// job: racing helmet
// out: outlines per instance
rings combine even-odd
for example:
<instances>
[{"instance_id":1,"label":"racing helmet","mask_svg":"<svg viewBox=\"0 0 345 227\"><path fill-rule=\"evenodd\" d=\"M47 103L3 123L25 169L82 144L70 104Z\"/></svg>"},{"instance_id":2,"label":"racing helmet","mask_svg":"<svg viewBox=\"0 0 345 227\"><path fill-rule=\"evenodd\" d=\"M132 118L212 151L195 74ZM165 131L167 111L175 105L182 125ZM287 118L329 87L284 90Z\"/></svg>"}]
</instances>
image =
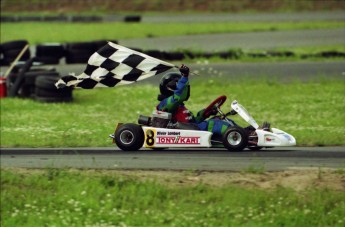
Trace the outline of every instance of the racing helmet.
<instances>
[{"instance_id":1,"label":"racing helmet","mask_svg":"<svg viewBox=\"0 0 345 227\"><path fill-rule=\"evenodd\" d=\"M160 89L160 93L165 96L171 96L174 92L175 88L176 90L178 80L181 78L181 74L175 72L171 72L166 74L161 78L159 87Z\"/></svg>"}]
</instances>

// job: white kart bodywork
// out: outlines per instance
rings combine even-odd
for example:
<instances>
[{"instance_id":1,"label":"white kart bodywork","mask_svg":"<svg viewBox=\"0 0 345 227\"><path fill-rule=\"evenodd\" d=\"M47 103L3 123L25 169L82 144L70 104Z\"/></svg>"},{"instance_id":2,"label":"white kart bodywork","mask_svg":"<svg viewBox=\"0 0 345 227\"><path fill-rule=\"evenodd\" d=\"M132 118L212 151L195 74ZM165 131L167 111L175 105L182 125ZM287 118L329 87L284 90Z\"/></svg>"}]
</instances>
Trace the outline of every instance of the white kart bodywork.
<instances>
[{"instance_id":1,"label":"white kart bodywork","mask_svg":"<svg viewBox=\"0 0 345 227\"><path fill-rule=\"evenodd\" d=\"M232 102L231 106L242 118L256 129L256 131L258 138L257 146L260 147L266 147L287 146L295 146L296 144L296 139L291 135L279 129L275 128L271 128L271 131L267 131L259 128L259 126L252 116L251 116L245 108L235 100L235 101Z\"/></svg>"}]
</instances>

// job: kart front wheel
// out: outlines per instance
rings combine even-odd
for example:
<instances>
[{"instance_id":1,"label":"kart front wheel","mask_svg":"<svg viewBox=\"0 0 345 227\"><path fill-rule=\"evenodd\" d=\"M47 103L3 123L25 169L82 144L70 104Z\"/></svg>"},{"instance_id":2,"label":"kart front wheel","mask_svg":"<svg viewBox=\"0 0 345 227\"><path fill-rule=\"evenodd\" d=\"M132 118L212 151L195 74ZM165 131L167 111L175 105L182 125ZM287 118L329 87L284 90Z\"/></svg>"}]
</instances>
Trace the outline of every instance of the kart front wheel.
<instances>
[{"instance_id":1,"label":"kart front wheel","mask_svg":"<svg viewBox=\"0 0 345 227\"><path fill-rule=\"evenodd\" d=\"M134 124L128 123L130 124L126 124L122 125L116 130L115 135L115 140L116 144L121 150L128 151L134 151L138 150L143 146L144 140L144 133L141 127L141 126Z\"/></svg>"},{"instance_id":2,"label":"kart front wheel","mask_svg":"<svg viewBox=\"0 0 345 227\"><path fill-rule=\"evenodd\" d=\"M227 129L223 136L223 143L224 147L228 149L230 151L241 151L247 146L248 142L248 137L247 133L243 128L237 127L231 127Z\"/></svg>"}]
</instances>

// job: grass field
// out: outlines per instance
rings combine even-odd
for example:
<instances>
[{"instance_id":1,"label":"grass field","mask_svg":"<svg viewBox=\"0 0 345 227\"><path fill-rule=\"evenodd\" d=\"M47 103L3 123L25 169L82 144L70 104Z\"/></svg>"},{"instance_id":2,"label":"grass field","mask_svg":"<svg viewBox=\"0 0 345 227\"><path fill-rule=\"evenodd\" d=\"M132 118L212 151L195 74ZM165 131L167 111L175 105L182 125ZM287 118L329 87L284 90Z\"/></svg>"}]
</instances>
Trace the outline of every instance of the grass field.
<instances>
[{"instance_id":1,"label":"grass field","mask_svg":"<svg viewBox=\"0 0 345 227\"><path fill-rule=\"evenodd\" d=\"M158 88L151 85L136 83L138 84L113 88L103 88L88 90L75 90L73 103L42 103L29 99L7 98L1 100L1 147L73 147L112 146L111 141L107 136L114 132L115 125L119 122L136 122L139 114L150 115L157 104L156 98L158 93ZM219 78L201 80L191 78L191 97L187 104L190 110L195 113L206 106L217 97L224 94L228 96L228 100L223 107L223 111L230 110L230 104L232 100L236 99L247 108L259 124L265 121L270 121L273 127L279 128L290 133L296 137L298 145L344 145L345 137L345 99L344 95L345 89L343 80L329 80L325 77L311 82L303 83L297 81L285 84L270 80L232 81ZM243 126L248 126L239 116L233 116L234 120Z\"/></svg>"},{"instance_id":2,"label":"grass field","mask_svg":"<svg viewBox=\"0 0 345 227\"><path fill-rule=\"evenodd\" d=\"M336 21L309 21L305 22L253 22L209 23L193 23L189 24L181 23L164 23L160 24L140 23L120 23L116 22L100 23L44 23L40 22L30 23L1 23L1 42L5 42L13 40L24 39L28 40L30 44L36 44L50 42L58 42L62 43L66 42L89 41L102 39L111 40L130 38L155 37L201 34L237 32L262 31L290 30L307 29L316 29L343 28L345 23Z\"/></svg>"},{"instance_id":3,"label":"grass field","mask_svg":"<svg viewBox=\"0 0 345 227\"><path fill-rule=\"evenodd\" d=\"M5 227L20 226L340 226L344 225L345 194L341 191L318 187L308 188L302 191L296 191L288 187L277 187L273 189L260 189L253 187L246 187L230 184L219 186L211 186L204 183L198 183L191 185L176 185L181 180L170 178L170 184L158 182L155 178L147 179L117 174L116 172L102 172L83 170L57 170L51 169L31 171L1 170L1 226ZM340 180L341 173L332 172L332 175ZM182 173L182 179L188 179L189 173ZM322 176L320 176L317 182L322 182ZM245 172L241 176L246 177Z\"/></svg>"}]
</instances>

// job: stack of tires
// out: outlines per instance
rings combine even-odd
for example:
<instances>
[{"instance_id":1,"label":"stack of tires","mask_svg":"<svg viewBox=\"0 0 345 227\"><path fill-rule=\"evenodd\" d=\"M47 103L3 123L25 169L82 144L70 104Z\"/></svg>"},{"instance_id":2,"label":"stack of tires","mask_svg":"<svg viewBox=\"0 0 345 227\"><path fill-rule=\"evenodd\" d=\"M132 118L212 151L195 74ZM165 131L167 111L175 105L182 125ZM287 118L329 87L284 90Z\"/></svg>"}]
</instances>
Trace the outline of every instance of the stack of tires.
<instances>
[{"instance_id":1,"label":"stack of tires","mask_svg":"<svg viewBox=\"0 0 345 227\"><path fill-rule=\"evenodd\" d=\"M46 102L70 102L73 100L72 93L72 89L71 87L67 87L58 89L56 88L55 83L61 78L58 76L39 76L36 78L35 85L35 99L39 101Z\"/></svg>"},{"instance_id":2,"label":"stack of tires","mask_svg":"<svg viewBox=\"0 0 345 227\"><path fill-rule=\"evenodd\" d=\"M0 52L2 56L0 60L2 66L3 65L9 65L16 59L19 54L28 43L26 40L16 40L18 41L13 41L2 43L1 42L0 48ZM31 54L29 49L27 49L19 60L20 61L25 61L29 59L30 59Z\"/></svg>"},{"instance_id":3,"label":"stack of tires","mask_svg":"<svg viewBox=\"0 0 345 227\"><path fill-rule=\"evenodd\" d=\"M7 84L9 85L8 90L10 94L8 95L13 97L16 96L24 98L34 98L35 96L35 86L36 88L35 82L37 78L37 77L41 76L48 77L55 77L59 76L59 73L54 70L56 69L35 69L24 73L21 79L20 77L19 79L20 75L15 73L9 75L7 79ZM13 86L15 83L17 79L22 80L22 82L17 84L17 86Z\"/></svg>"},{"instance_id":4,"label":"stack of tires","mask_svg":"<svg viewBox=\"0 0 345 227\"><path fill-rule=\"evenodd\" d=\"M65 46L65 60L67 64L70 64L87 63L91 55L95 53L98 50L107 44L109 42L106 40L95 40L97 41L85 42L81 42L67 43ZM117 43L115 39L110 42Z\"/></svg>"},{"instance_id":5,"label":"stack of tires","mask_svg":"<svg viewBox=\"0 0 345 227\"><path fill-rule=\"evenodd\" d=\"M48 43L44 44L41 44L36 46L36 57L37 61L38 61L45 64L59 64L61 57L62 59L65 55L65 51L64 46L58 43Z\"/></svg>"},{"instance_id":6,"label":"stack of tires","mask_svg":"<svg viewBox=\"0 0 345 227\"><path fill-rule=\"evenodd\" d=\"M65 49L65 60L67 64L83 63L87 63L91 55L97 50L97 45L93 42L80 42L76 43L70 43L66 44Z\"/></svg>"},{"instance_id":7,"label":"stack of tires","mask_svg":"<svg viewBox=\"0 0 345 227\"><path fill-rule=\"evenodd\" d=\"M72 101L72 88L65 87L67 88L57 89L54 84L61 78L59 73L55 71L55 68L38 68L32 67L36 58L32 58L24 63L26 64L16 66L9 75L6 79L7 91L7 96L11 97L32 98L39 101L46 102L68 102Z\"/></svg>"}]
</instances>

